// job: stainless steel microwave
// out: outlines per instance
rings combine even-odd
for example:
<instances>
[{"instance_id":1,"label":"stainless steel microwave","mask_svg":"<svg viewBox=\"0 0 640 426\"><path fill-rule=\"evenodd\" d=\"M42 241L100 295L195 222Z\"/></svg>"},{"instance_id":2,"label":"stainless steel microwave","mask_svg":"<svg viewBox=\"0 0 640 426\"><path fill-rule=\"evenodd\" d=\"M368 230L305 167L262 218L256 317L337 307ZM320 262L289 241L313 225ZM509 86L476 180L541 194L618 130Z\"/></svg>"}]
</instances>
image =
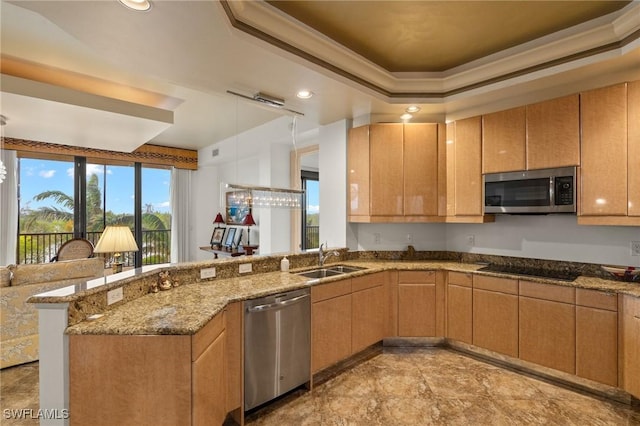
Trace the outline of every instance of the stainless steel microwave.
<instances>
[{"instance_id":1,"label":"stainless steel microwave","mask_svg":"<svg viewBox=\"0 0 640 426\"><path fill-rule=\"evenodd\" d=\"M563 168L545 169L516 172L485 174L483 178L484 192L484 213L526 214L576 213L576 167L565 167Z\"/></svg>"}]
</instances>

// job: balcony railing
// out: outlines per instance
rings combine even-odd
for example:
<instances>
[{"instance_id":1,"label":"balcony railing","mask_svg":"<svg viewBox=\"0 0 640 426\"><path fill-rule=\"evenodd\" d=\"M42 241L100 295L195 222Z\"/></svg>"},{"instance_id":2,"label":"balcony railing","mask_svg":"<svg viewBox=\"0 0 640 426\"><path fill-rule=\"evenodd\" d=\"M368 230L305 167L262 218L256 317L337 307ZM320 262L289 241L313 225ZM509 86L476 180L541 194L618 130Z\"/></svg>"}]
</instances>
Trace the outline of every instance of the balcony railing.
<instances>
[{"instance_id":1,"label":"balcony railing","mask_svg":"<svg viewBox=\"0 0 640 426\"><path fill-rule=\"evenodd\" d=\"M304 229L305 239L305 245L304 249L311 249L319 247L319 226L314 226L306 225Z\"/></svg>"},{"instance_id":2,"label":"balcony railing","mask_svg":"<svg viewBox=\"0 0 640 426\"><path fill-rule=\"evenodd\" d=\"M50 262L52 258L56 256L58 249L66 242L73 239L73 233L26 233L18 235L18 242L17 255L18 263L22 264L43 263ZM140 248L142 252L142 264L146 265L170 262L170 240L171 230L147 230L142 232L142 243ZM125 267L133 267L135 262L135 253L124 253L121 260ZM88 232L86 238L96 246L102 232ZM109 253L104 256L110 257Z\"/></svg>"}]
</instances>

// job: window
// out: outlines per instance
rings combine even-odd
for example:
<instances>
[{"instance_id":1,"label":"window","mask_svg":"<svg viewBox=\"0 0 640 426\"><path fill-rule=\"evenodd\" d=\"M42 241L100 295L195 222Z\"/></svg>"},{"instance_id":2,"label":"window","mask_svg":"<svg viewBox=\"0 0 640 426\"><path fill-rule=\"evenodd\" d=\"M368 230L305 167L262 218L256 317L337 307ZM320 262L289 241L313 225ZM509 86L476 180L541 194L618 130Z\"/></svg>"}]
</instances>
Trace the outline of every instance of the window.
<instances>
[{"instance_id":1,"label":"window","mask_svg":"<svg viewBox=\"0 0 640 426\"><path fill-rule=\"evenodd\" d=\"M314 249L319 247L319 173L307 171L301 171L302 187L305 191L304 200L304 207L302 213L302 250Z\"/></svg>"},{"instance_id":2,"label":"window","mask_svg":"<svg viewBox=\"0 0 640 426\"><path fill-rule=\"evenodd\" d=\"M87 161L85 157L76 157L67 161L27 158L19 158L19 196L18 263L38 263L50 261L62 244L75 237L86 238L96 244L105 226L112 224L125 224L130 226L140 248L138 253L123 254L124 267L170 262L170 251L171 215L169 205L171 172L169 168L147 167L139 163L123 164L102 164ZM84 176L79 176L74 170L85 170ZM77 198L78 193L85 196Z\"/></svg>"}]
</instances>

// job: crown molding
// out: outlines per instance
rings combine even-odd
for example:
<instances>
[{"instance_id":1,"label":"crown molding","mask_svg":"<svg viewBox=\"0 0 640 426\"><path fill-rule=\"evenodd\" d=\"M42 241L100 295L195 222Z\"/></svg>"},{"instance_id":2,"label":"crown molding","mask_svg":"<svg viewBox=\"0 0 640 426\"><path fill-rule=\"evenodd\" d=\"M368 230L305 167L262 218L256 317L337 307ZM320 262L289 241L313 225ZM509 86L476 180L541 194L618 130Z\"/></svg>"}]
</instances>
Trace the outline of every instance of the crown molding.
<instances>
[{"instance_id":1,"label":"crown molding","mask_svg":"<svg viewBox=\"0 0 640 426\"><path fill-rule=\"evenodd\" d=\"M604 60L622 56L640 47L640 2L633 2L618 11L499 52L442 72L408 73L392 73L330 39L324 35L270 5L264 1L222 0L221 4L232 28L286 52L294 60L301 61L312 68L365 90L390 103L417 101L437 103L467 92L486 89L497 84L502 86L538 75L575 69Z\"/></svg>"}]
</instances>

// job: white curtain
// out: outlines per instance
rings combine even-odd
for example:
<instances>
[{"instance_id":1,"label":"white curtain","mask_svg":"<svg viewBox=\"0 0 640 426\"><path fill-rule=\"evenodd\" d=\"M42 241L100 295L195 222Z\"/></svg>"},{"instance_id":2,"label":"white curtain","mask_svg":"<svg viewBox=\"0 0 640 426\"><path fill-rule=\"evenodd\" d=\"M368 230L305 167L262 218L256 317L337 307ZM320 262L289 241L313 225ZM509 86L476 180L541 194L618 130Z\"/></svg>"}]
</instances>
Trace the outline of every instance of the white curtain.
<instances>
[{"instance_id":1,"label":"white curtain","mask_svg":"<svg viewBox=\"0 0 640 426\"><path fill-rule=\"evenodd\" d=\"M171 218L171 262L173 263L189 261L189 252L191 248L190 234L191 222L190 217L191 195L190 191L191 181L191 170L178 169L174 167L171 174Z\"/></svg>"},{"instance_id":2,"label":"white curtain","mask_svg":"<svg viewBox=\"0 0 640 426\"><path fill-rule=\"evenodd\" d=\"M6 150L2 149L0 152L0 159L6 170L6 174L4 180L0 185L0 265L16 264L17 229L18 223L18 206L17 183L17 155L16 151Z\"/></svg>"}]
</instances>

